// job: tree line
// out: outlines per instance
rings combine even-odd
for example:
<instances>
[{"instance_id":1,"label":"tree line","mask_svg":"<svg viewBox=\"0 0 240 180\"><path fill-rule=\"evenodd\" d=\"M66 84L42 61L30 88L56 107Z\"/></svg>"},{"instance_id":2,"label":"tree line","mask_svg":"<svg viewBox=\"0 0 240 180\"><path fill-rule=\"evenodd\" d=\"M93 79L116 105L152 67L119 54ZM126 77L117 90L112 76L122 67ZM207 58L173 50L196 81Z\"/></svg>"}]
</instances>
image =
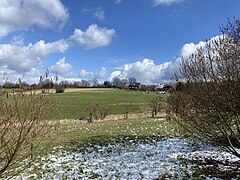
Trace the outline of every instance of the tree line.
<instances>
[{"instance_id":1,"label":"tree line","mask_svg":"<svg viewBox=\"0 0 240 180\"><path fill-rule=\"evenodd\" d=\"M30 84L25 81L21 81L20 79L15 83L7 81L4 82L4 83L1 87L8 89L21 89L28 90L47 89L51 89L56 88L54 89L75 88L110 88L127 89L134 90L147 91L151 91L153 92L157 90L168 90L175 85L172 83L165 83L162 88L162 89L157 88L158 84L145 85L147 84L142 84L135 79L137 78L132 77L127 79L125 78L121 79L117 77L113 78L113 80L111 81L107 81L101 82L96 79L90 80L86 80L74 81L64 80L60 82L55 81L54 82L52 78L48 77L38 83Z\"/></svg>"}]
</instances>

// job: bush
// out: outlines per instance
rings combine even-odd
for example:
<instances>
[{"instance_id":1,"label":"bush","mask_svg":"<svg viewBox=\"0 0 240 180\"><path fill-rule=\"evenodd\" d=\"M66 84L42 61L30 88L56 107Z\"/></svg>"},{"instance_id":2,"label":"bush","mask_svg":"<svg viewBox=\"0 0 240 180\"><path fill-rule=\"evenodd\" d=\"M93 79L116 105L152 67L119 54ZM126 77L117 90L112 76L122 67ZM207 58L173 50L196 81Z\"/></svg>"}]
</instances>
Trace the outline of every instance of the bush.
<instances>
[{"instance_id":1,"label":"bush","mask_svg":"<svg viewBox=\"0 0 240 180\"><path fill-rule=\"evenodd\" d=\"M90 104L87 108L87 112L89 113L89 117L88 122L91 123L92 123L94 119L98 120L99 119L103 119L108 115L109 111L109 109L107 105L97 103L94 103Z\"/></svg>"},{"instance_id":2,"label":"bush","mask_svg":"<svg viewBox=\"0 0 240 180\"><path fill-rule=\"evenodd\" d=\"M240 107L239 103L240 95L240 28L240 20L236 20L233 22L229 22L222 30L223 35L206 43L204 47L197 49L196 53L186 59L183 59L181 64L179 77L175 92L172 93L169 99L169 103L173 112L172 117L183 131L214 144L223 146L231 153L239 157L240 157L240 152L235 149L240 146Z\"/></svg>"},{"instance_id":3,"label":"bush","mask_svg":"<svg viewBox=\"0 0 240 180\"><path fill-rule=\"evenodd\" d=\"M55 87L56 91L56 93L63 93L65 90L63 86L59 85Z\"/></svg>"},{"instance_id":4,"label":"bush","mask_svg":"<svg viewBox=\"0 0 240 180\"><path fill-rule=\"evenodd\" d=\"M0 134L0 179L7 177L11 177L18 174L20 172L28 165L34 161L39 149L37 148L41 140L44 136L47 131L44 122L45 116L51 109L53 102L50 96L40 95L36 95L17 94L9 96L0 96L0 125L1 129ZM23 163L25 159L29 164Z\"/></svg>"},{"instance_id":5,"label":"bush","mask_svg":"<svg viewBox=\"0 0 240 180\"><path fill-rule=\"evenodd\" d=\"M164 104L164 100L163 97L159 96L160 97L156 97L154 98L149 102L145 108L145 112L148 114L151 114L151 117L154 118L161 110L164 106L165 102Z\"/></svg>"}]
</instances>

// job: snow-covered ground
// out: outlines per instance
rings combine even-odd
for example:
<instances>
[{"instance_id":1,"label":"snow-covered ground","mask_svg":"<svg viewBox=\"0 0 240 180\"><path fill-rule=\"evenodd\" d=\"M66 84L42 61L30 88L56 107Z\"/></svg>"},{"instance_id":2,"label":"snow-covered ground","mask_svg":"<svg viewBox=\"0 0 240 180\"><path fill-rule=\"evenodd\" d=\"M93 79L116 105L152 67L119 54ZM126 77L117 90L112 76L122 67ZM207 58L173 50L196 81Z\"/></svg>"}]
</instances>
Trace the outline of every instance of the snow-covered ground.
<instances>
[{"instance_id":1,"label":"snow-covered ground","mask_svg":"<svg viewBox=\"0 0 240 180\"><path fill-rule=\"evenodd\" d=\"M79 148L79 151L68 152L57 150L50 155L39 158L39 161L16 178L29 179L62 179L63 177L67 179L146 179L167 178L172 179L180 179L184 178L191 179L191 177L200 175L196 175L196 171L207 166L214 166L218 169L217 173L224 173L233 169L239 173L240 173L233 164L239 163L240 159L237 158L223 151L219 148L194 141L189 139L172 137L171 138L140 140L136 139L135 140L125 137L120 141L101 146L97 145L93 145L86 148ZM208 176L209 179L218 179L213 177ZM204 176L206 179L207 175Z\"/></svg>"}]
</instances>

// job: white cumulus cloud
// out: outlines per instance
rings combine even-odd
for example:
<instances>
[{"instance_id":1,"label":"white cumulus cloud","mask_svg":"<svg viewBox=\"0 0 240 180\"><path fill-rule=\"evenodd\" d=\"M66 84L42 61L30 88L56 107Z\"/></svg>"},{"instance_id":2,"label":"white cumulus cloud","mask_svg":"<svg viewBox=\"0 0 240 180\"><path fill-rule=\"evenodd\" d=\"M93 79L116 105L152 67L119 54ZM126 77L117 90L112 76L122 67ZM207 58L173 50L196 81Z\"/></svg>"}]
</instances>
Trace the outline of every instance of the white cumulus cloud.
<instances>
[{"instance_id":1,"label":"white cumulus cloud","mask_svg":"<svg viewBox=\"0 0 240 180\"><path fill-rule=\"evenodd\" d=\"M82 46L86 48L94 48L103 46L107 46L111 41L112 37L115 32L114 30L105 28L100 28L96 25L91 25L80 37L76 34L67 39L62 39L52 42L45 42L44 40L40 40L35 43L24 44L24 40L22 36L14 36L11 42L9 43L0 44L0 67L5 69L12 74L17 74L16 76L30 72L34 68L39 68L44 59L46 59L50 54L59 53L63 53L67 50L72 46L76 45L71 41L81 39ZM65 58L61 59L54 65L49 68L52 73L56 74L60 74L66 77L72 77L73 73L71 71L72 68L70 64L66 63ZM84 75L84 71L81 71L82 76L88 76L96 78L101 78L106 75L107 72L105 68L103 68L97 73L96 73Z\"/></svg>"},{"instance_id":2,"label":"white cumulus cloud","mask_svg":"<svg viewBox=\"0 0 240 180\"><path fill-rule=\"evenodd\" d=\"M68 11L61 2L60 0L4 0L0 0L0 37L3 37L7 35L11 32L22 30L27 30L33 26L37 26L45 28L62 28L65 24L69 17Z\"/></svg>"},{"instance_id":3,"label":"white cumulus cloud","mask_svg":"<svg viewBox=\"0 0 240 180\"><path fill-rule=\"evenodd\" d=\"M27 45L24 45L20 43L1 44L0 47L0 66L5 66L8 70L13 70L20 73L28 72L33 68L37 67L42 61L45 58L50 54L58 52L63 52L69 48L69 46L65 40L59 40L54 42L48 43L42 40L41 40L33 44L31 43Z\"/></svg>"},{"instance_id":4,"label":"white cumulus cloud","mask_svg":"<svg viewBox=\"0 0 240 180\"><path fill-rule=\"evenodd\" d=\"M113 71L110 75L108 79L110 81L111 81L116 77L120 78L126 78L124 77L123 77L122 72L123 71Z\"/></svg>"},{"instance_id":5,"label":"white cumulus cloud","mask_svg":"<svg viewBox=\"0 0 240 180\"><path fill-rule=\"evenodd\" d=\"M24 73L20 73L10 69L6 69L8 68L6 66L2 66L1 68L0 66L0 76L4 78L1 78L0 84L4 84L7 81L15 83L17 83L17 82L19 79L20 78L22 82L24 81L31 84L33 83L37 83L39 82L39 78L41 75L40 71L38 69L34 68L30 69L29 71Z\"/></svg>"},{"instance_id":6,"label":"white cumulus cloud","mask_svg":"<svg viewBox=\"0 0 240 180\"><path fill-rule=\"evenodd\" d=\"M105 27L103 28L97 26L99 25L95 24L93 24L89 26L85 32L80 29L75 29L74 33L73 34L70 38L70 41L74 44L82 47L86 49L92 49L109 45L111 43L112 39L115 34L115 30L113 29L109 29Z\"/></svg>"},{"instance_id":7,"label":"white cumulus cloud","mask_svg":"<svg viewBox=\"0 0 240 180\"><path fill-rule=\"evenodd\" d=\"M49 67L49 71L52 73L59 75L67 75L72 74L71 71L72 70L72 66L70 64L65 62L65 57L64 57L57 62L56 63L55 65Z\"/></svg>"},{"instance_id":8,"label":"white cumulus cloud","mask_svg":"<svg viewBox=\"0 0 240 180\"><path fill-rule=\"evenodd\" d=\"M84 69L80 70L79 77L82 78L91 78L96 79L94 78L99 79L101 79L105 77L107 73L107 72L106 68L102 67L100 71L96 73L92 72L89 72L85 70Z\"/></svg>"},{"instance_id":9,"label":"white cumulus cloud","mask_svg":"<svg viewBox=\"0 0 240 180\"><path fill-rule=\"evenodd\" d=\"M152 84L161 83L165 81L170 81L173 77L174 73L178 71L179 70L179 66L183 58L187 58L194 53L195 53L198 48L203 47L207 44L205 43L207 42L201 41L200 42L196 44L192 43L188 43L184 44L176 58L175 57L173 61L165 62L161 64L156 64L153 60L146 58L141 61L137 61L132 63L128 63L121 66L119 70L115 71L112 72L109 77L108 80L112 81L114 77L117 77L121 79L134 77L140 82L146 84ZM215 40L218 38L221 38L221 36L215 36L217 37L213 37L210 41Z\"/></svg>"},{"instance_id":10,"label":"white cumulus cloud","mask_svg":"<svg viewBox=\"0 0 240 180\"><path fill-rule=\"evenodd\" d=\"M79 76L82 78L91 77L95 76L94 75L94 73L86 71L87 70L84 69L80 70Z\"/></svg>"},{"instance_id":11,"label":"white cumulus cloud","mask_svg":"<svg viewBox=\"0 0 240 180\"><path fill-rule=\"evenodd\" d=\"M121 71L114 71L110 76L109 80L111 81L114 77L114 75L120 78L121 79L126 78L128 79L132 77L136 78L136 80L146 84L159 83L159 82L162 78L164 75L165 71L171 63L172 62L168 62L158 65L156 65L153 60L145 58L141 61L133 62L135 63L130 63L126 64L121 67Z\"/></svg>"},{"instance_id":12,"label":"white cumulus cloud","mask_svg":"<svg viewBox=\"0 0 240 180\"><path fill-rule=\"evenodd\" d=\"M180 3L186 0L153 0L153 1L154 6L163 5L170 5L174 3Z\"/></svg>"},{"instance_id":13,"label":"white cumulus cloud","mask_svg":"<svg viewBox=\"0 0 240 180\"><path fill-rule=\"evenodd\" d=\"M97 73L96 74L96 78L99 78L100 79L106 76L107 72L106 68L102 67L100 71Z\"/></svg>"}]
</instances>

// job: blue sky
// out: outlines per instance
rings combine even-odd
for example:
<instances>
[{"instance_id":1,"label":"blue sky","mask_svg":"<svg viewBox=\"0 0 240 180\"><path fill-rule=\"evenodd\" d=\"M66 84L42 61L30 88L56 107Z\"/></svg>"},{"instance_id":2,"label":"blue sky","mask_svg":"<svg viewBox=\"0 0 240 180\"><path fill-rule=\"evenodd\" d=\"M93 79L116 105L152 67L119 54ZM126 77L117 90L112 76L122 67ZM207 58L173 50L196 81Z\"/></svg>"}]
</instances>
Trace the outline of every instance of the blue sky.
<instances>
[{"instance_id":1,"label":"blue sky","mask_svg":"<svg viewBox=\"0 0 240 180\"><path fill-rule=\"evenodd\" d=\"M9 80L14 81L20 77L31 83L38 81L38 77L42 74L47 66L52 75L57 74L61 80L67 79L72 80L91 79L96 78L101 81L106 80L110 80L114 77L125 78L135 77L139 81L143 83L160 83L169 79L172 73L178 68L178 64L181 58L192 53L204 40L219 36L219 25L226 23L228 18L234 17L239 18L240 10L240 0L0 0L0 70L2 74L7 72Z\"/></svg>"}]
</instances>

